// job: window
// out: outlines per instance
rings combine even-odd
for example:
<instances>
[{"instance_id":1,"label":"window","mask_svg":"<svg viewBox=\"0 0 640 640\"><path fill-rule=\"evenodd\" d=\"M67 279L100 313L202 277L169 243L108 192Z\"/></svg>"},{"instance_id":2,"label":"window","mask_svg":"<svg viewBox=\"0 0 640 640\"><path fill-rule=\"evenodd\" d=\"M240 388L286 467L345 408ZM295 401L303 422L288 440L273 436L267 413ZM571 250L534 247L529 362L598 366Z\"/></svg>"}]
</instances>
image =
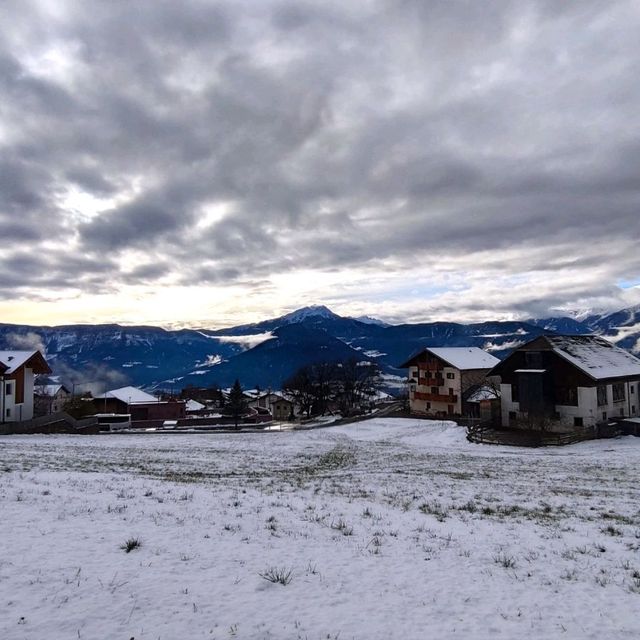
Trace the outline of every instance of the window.
<instances>
[{"instance_id":1,"label":"window","mask_svg":"<svg viewBox=\"0 0 640 640\"><path fill-rule=\"evenodd\" d=\"M449 395L451 398L454 394L454 390L453 388L449 388L448 393L449 391Z\"/></svg>"},{"instance_id":2,"label":"window","mask_svg":"<svg viewBox=\"0 0 640 640\"><path fill-rule=\"evenodd\" d=\"M6 416L7 418L11 417L11 409L7 408L6 411Z\"/></svg>"},{"instance_id":3,"label":"window","mask_svg":"<svg viewBox=\"0 0 640 640\"><path fill-rule=\"evenodd\" d=\"M632 405L631 408L631 414L635 414L636 413L636 409L635 405Z\"/></svg>"},{"instance_id":4,"label":"window","mask_svg":"<svg viewBox=\"0 0 640 640\"><path fill-rule=\"evenodd\" d=\"M455 374L450 372L449 371L446 375L447 379L455 379Z\"/></svg>"},{"instance_id":5,"label":"window","mask_svg":"<svg viewBox=\"0 0 640 640\"><path fill-rule=\"evenodd\" d=\"M574 417L574 426L578 427L582 427L583 425L583 418L581 417Z\"/></svg>"},{"instance_id":6,"label":"window","mask_svg":"<svg viewBox=\"0 0 640 640\"><path fill-rule=\"evenodd\" d=\"M439 394L439 388L437 387L431 387L431 393L434 394Z\"/></svg>"},{"instance_id":7,"label":"window","mask_svg":"<svg viewBox=\"0 0 640 640\"><path fill-rule=\"evenodd\" d=\"M451 415L454 413L454 406L452 405L448 405L448 414Z\"/></svg>"},{"instance_id":8,"label":"window","mask_svg":"<svg viewBox=\"0 0 640 640\"><path fill-rule=\"evenodd\" d=\"M509 414L509 419L511 420L515 420L516 418L516 412L514 411L510 411Z\"/></svg>"},{"instance_id":9,"label":"window","mask_svg":"<svg viewBox=\"0 0 640 640\"><path fill-rule=\"evenodd\" d=\"M8 382L5 385L5 395L7 395L8 396L13 394L13 384Z\"/></svg>"},{"instance_id":10,"label":"window","mask_svg":"<svg viewBox=\"0 0 640 640\"><path fill-rule=\"evenodd\" d=\"M612 386L613 402L620 402L625 400L625 387L624 383L614 383Z\"/></svg>"},{"instance_id":11,"label":"window","mask_svg":"<svg viewBox=\"0 0 640 640\"><path fill-rule=\"evenodd\" d=\"M635 391L634 385L632 383L630 386L630 395L633 395Z\"/></svg>"},{"instance_id":12,"label":"window","mask_svg":"<svg viewBox=\"0 0 640 640\"><path fill-rule=\"evenodd\" d=\"M527 368L542 368L542 353L535 351L526 351L525 354L525 361Z\"/></svg>"},{"instance_id":13,"label":"window","mask_svg":"<svg viewBox=\"0 0 640 640\"><path fill-rule=\"evenodd\" d=\"M602 415L602 421L607 420L607 412L603 412Z\"/></svg>"},{"instance_id":14,"label":"window","mask_svg":"<svg viewBox=\"0 0 640 640\"><path fill-rule=\"evenodd\" d=\"M428 402L426 404L426 409L429 410L431 409L431 404L432 403Z\"/></svg>"},{"instance_id":15,"label":"window","mask_svg":"<svg viewBox=\"0 0 640 640\"><path fill-rule=\"evenodd\" d=\"M578 396L576 387L556 387L555 392L556 400L556 404L565 405L578 406Z\"/></svg>"},{"instance_id":16,"label":"window","mask_svg":"<svg viewBox=\"0 0 640 640\"><path fill-rule=\"evenodd\" d=\"M607 404L607 390L606 386L602 385L597 387L597 402L598 406L602 406Z\"/></svg>"}]
</instances>

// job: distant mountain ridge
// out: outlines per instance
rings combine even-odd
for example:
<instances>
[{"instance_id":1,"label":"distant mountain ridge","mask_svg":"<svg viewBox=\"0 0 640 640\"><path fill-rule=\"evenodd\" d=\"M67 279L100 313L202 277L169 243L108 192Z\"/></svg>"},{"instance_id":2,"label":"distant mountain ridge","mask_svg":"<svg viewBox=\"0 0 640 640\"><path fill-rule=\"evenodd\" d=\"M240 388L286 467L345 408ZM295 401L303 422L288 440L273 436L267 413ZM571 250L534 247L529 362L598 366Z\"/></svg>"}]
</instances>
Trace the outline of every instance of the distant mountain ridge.
<instances>
[{"instance_id":1,"label":"distant mountain ridge","mask_svg":"<svg viewBox=\"0 0 640 640\"><path fill-rule=\"evenodd\" d=\"M579 320L567 317L467 324L444 322L390 325L372 318L359 319L339 316L325 306L313 305L269 320L220 330L196 329L167 330L153 326L87 325L70 325L54 327L0 324L0 347L39 348L44 350L55 373L77 385L96 383L112 387L130 384L147 388L180 388L189 384L230 386L237 377L245 387L279 388L284 380L302 365L314 362L342 360L353 357L378 363L391 385L399 383L406 373L396 367L425 346L478 346L501 358L517 346L546 332L578 334L596 333L635 353L640 355L640 305L604 316L598 314Z\"/></svg>"}]
</instances>

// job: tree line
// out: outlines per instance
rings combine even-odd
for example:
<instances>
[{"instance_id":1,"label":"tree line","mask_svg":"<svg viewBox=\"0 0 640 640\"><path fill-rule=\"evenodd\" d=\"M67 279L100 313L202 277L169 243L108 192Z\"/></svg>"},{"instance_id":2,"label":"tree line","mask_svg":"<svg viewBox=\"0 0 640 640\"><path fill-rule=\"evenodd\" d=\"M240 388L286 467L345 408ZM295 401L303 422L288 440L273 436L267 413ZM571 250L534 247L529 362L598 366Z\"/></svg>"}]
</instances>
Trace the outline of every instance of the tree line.
<instances>
[{"instance_id":1,"label":"tree line","mask_svg":"<svg viewBox=\"0 0 640 640\"><path fill-rule=\"evenodd\" d=\"M343 416L354 414L370 407L381 384L380 370L376 362L360 361L354 358L341 362L321 362L304 366L283 382L282 388L284 393L290 397L307 417L325 413L332 407L336 407Z\"/></svg>"}]
</instances>

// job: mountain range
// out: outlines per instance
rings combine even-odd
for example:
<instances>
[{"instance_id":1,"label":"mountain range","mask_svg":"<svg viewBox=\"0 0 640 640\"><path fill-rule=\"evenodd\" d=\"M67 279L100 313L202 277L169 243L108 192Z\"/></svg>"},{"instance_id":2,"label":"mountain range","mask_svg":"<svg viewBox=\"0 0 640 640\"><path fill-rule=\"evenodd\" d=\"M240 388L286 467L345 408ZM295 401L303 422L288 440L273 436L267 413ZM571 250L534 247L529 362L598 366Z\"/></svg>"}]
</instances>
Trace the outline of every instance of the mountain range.
<instances>
[{"instance_id":1,"label":"mountain range","mask_svg":"<svg viewBox=\"0 0 640 640\"><path fill-rule=\"evenodd\" d=\"M478 346L501 358L521 344L546 332L577 334L596 333L640 356L640 305L609 314L594 314L579 320L566 317L466 324L447 322L390 325L372 318L352 318L340 316L323 306L309 306L277 318L220 330L194 329L169 330L150 326L93 325L39 326L0 324L0 348L39 348L44 352L54 372L69 384L111 388L128 384L149 388L179 389L187 385L228 387L237 377L245 387L279 388L285 379L303 365L320 361L334 361L352 358L377 362L383 372L388 387L399 386L406 372L398 367L413 354L426 346Z\"/></svg>"}]
</instances>

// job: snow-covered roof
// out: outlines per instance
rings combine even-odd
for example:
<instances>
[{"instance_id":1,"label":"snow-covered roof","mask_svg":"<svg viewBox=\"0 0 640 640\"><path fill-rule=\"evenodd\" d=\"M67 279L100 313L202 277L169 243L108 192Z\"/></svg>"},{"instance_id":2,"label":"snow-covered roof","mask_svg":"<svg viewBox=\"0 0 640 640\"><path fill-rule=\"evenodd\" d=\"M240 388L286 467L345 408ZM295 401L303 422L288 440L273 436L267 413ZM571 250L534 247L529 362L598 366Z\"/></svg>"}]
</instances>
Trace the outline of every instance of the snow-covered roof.
<instances>
[{"instance_id":1,"label":"snow-covered roof","mask_svg":"<svg viewBox=\"0 0 640 640\"><path fill-rule=\"evenodd\" d=\"M205 405L195 400L191 399L188 399L185 406L187 412L192 412L199 411L205 408Z\"/></svg>"},{"instance_id":2,"label":"snow-covered roof","mask_svg":"<svg viewBox=\"0 0 640 640\"><path fill-rule=\"evenodd\" d=\"M549 335L545 337L553 351L595 380L620 377L640 376L640 359L623 349L612 344L606 340L597 336L575 336Z\"/></svg>"},{"instance_id":3,"label":"snow-covered roof","mask_svg":"<svg viewBox=\"0 0 640 640\"><path fill-rule=\"evenodd\" d=\"M61 389L68 393L70 391L62 384L49 384L45 385L36 385L36 393L45 396L49 396L53 397L57 395L57 394Z\"/></svg>"},{"instance_id":4,"label":"snow-covered roof","mask_svg":"<svg viewBox=\"0 0 640 640\"><path fill-rule=\"evenodd\" d=\"M141 403L158 402L158 398L139 389L132 386L126 386L124 387L108 391L104 394L95 397L96 399L115 398L123 402L130 404Z\"/></svg>"},{"instance_id":5,"label":"snow-covered roof","mask_svg":"<svg viewBox=\"0 0 640 640\"><path fill-rule=\"evenodd\" d=\"M38 367L37 373L45 373L50 372L42 355L39 351L35 350L25 351L27 350L2 350L0 353L0 361L6 368L5 373L10 375L16 371L33 357L38 356L39 364L44 364L44 367Z\"/></svg>"},{"instance_id":6,"label":"snow-covered roof","mask_svg":"<svg viewBox=\"0 0 640 640\"><path fill-rule=\"evenodd\" d=\"M490 369L500 362L499 359L477 347L427 347L425 350L443 360L450 365L460 370L486 369Z\"/></svg>"}]
</instances>

